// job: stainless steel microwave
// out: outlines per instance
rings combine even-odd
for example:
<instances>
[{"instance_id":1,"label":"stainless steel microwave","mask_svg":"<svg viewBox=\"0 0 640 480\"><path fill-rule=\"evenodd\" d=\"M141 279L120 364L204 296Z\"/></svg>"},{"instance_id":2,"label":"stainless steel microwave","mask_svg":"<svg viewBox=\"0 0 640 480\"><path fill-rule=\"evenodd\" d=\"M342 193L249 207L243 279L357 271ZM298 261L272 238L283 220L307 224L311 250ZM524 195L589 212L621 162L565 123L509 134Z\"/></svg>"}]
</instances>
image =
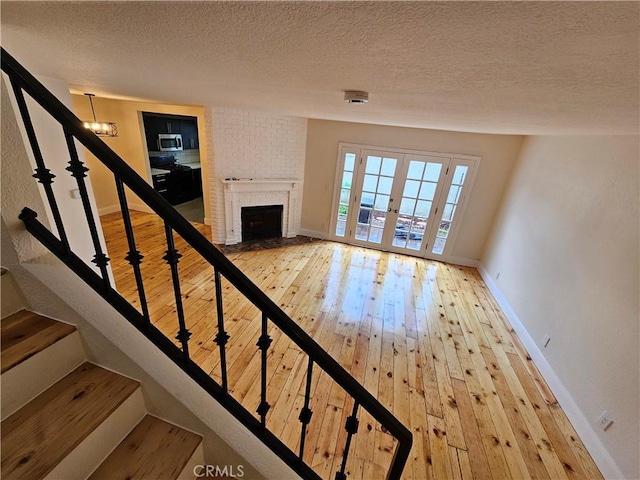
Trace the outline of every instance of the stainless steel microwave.
<instances>
[{"instance_id":1,"label":"stainless steel microwave","mask_svg":"<svg viewBox=\"0 0 640 480\"><path fill-rule=\"evenodd\" d=\"M183 151L183 145L182 138L181 134L158 134L158 143L159 151Z\"/></svg>"}]
</instances>

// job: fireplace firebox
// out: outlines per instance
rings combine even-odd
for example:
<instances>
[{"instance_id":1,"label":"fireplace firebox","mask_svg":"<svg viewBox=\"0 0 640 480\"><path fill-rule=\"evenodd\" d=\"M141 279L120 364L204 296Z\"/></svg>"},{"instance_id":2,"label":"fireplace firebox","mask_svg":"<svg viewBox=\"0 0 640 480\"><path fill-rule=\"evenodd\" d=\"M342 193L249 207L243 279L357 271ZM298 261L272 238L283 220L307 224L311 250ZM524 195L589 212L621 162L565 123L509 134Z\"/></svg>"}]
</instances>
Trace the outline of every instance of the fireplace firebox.
<instances>
[{"instance_id":1,"label":"fireplace firebox","mask_svg":"<svg viewBox=\"0 0 640 480\"><path fill-rule=\"evenodd\" d=\"M283 205L270 205L266 206L241 207L242 241L258 240L282 236L282 225Z\"/></svg>"}]
</instances>

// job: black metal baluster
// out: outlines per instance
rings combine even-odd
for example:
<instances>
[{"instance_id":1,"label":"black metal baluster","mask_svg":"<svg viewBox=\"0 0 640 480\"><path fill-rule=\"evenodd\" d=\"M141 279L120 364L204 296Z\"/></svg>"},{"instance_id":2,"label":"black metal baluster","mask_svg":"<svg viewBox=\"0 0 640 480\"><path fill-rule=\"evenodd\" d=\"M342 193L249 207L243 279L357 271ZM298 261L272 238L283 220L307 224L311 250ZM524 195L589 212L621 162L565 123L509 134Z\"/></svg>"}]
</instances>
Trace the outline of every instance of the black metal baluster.
<instances>
[{"instance_id":1,"label":"black metal baluster","mask_svg":"<svg viewBox=\"0 0 640 480\"><path fill-rule=\"evenodd\" d=\"M36 163L37 167L33 176L42 184L49 204L60 239L66 253L70 252L70 248L69 243L54 193L51 185L55 176L46 166L37 140L35 132L21 87L10 77L11 83L25 128L27 135Z\"/></svg>"},{"instance_id":2,"label":"black metal baluster","mask_svg":"<svg viewBox=\"0 0 640 480\"><path fill-rule=\"evenodd\" d=\"M268 335L267 326L267 316L263 311L262 316L262 333L256 345L258 346L261 351L261 401L256 411L261 417L261 423L264 428L266 425L266 414L270 407L266 400L267 376L267 351L272 342L272 338Z\"/></svg>"},{"instance_id":3,"label":"black metal baluster","mask_svg":"<svg viewBox=\"0 0 640 480\"><path fill-rule=\"evenodd\" d=\"M94 259L92 261L100 270L104 283L105 289L110 289L109 273L107 267L110 259L103 252L94 217L85 181L86 173L90 170L79 159L74 140L67 130L63 129L70 157L69 165L66 169L76 179L80 195L95 251Z\"/></svg>"},{"instance_id":4,"label":"black metal baluster","mask_svg":"<svg viewBox=\"0 0 640 480\"><path fill-rule=\"evenodd\" d=\"M220 350L222 386L225 394L228 393L227 366L226 365L226 353L225 346L231 336L224 330L224 320L221 283L221 277L218 269L214 267L215 290L216 298L216 304L218 327L218 332L213 341L219 346Z\"/></svg>"},{"instance_id":5,"label":"black metal baluster","mask_svg":"<svg viewBox=\"0 0 640 480\"><path fill-rule=\"evenodd\" d=\"M191 333L186 327L180 287L180 283L177 264L182 256L175 248L172 229L166 221L165 223L165 229L167 245L167 252L163 259L170 265L176 303L176 307L179 325L179 331L175 338L182 343L182 349L186 359L190 358L189 357L188 343Z\"/></svg>"},{"instance_id":6,"label":"black metal baluster","mask_svg":"<svg viewBox=\"0 0 640 480\"><path fill-rule=\"evenodd\" d=\"M301 437L299 455L301 461L303 458L307 425L309 424L313 413L309 408L311 386L312 378L313 362L311 357L309 357L305 393L305 400L304 405L300 412L299 419L302 424Z\"/></svg>"},{"instance_id":7,"label":"black metal baluster","mask_svg":"<svg viewBox=\"0 0 640 480\"><path fill-rule=\"evenodd\" d=\"M347 437L344 451L340 470L336 473L335 480L346 480L345 472L352 436L357 433L359 422L357 419L357 411L359 407L359 403L355 400L351 416L347 417L345 425L345 429L348 433Z\"/></svg>"},{"instance_id":8,"label":"black metal baluster","mask_svg":"<svg viewBox=\"0 0 640 480\"><path fill-rule=\"evenodd\" d=\"M147 324L150 324L150 319L140 266L141 262L144 257L137 249L131 220L123 182L116 176L114 176L118 195L128 244L129 250L125 258L132 266L136 282L142 313Z\"/></svg>"}]
</instances>

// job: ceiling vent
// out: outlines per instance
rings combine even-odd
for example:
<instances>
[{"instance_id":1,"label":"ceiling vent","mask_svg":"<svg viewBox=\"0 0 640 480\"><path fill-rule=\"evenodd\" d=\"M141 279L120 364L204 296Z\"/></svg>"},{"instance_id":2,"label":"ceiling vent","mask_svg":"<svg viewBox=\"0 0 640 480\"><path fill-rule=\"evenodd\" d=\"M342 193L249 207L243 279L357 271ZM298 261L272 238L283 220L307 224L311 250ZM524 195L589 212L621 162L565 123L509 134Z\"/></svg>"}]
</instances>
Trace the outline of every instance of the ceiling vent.
<instances>
[{"instance_id":1,"label":"ceiling vent","mask_svg":"<svg viewBox=\"0 0 640 480\"><path fill-rule=\"evenodd\" d=\"M345 91L344 98L345 101L350 104L363 104L368 102L369 97L368 92L360 91Z\"/></svg>"}]
</instances>

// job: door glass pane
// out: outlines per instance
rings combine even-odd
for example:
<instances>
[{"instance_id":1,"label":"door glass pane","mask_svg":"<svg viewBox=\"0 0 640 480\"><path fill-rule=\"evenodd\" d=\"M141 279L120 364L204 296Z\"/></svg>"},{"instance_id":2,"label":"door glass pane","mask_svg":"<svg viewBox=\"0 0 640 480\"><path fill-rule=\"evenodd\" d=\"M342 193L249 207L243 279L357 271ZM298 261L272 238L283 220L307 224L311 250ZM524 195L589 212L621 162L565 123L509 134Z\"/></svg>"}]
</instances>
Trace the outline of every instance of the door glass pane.
<instances>
[{"instance_id":1,"label":"door glass pane","mask_svg":"<svg viewBox=\"0 0 640 480\"><path fill-rule=\"evenodd\" d=\"M399 210L401 214L412 215L414 214L414 212L416 201L415 199L407 198L403 198L401 202L401 205Z\"/></svg>"},{"instance_id":2,"label":"door glass pane","mask_svg":"<svg viewBox=\"0 0 640 480\"><path fill-rule=\"evenodd\" d=\"M356 155L352 153L347 153L345 156L345 165L344 170L347 171L354 171L354 170Z\"/></svg>"},{"instance_id":3,"label":"door glass pane","mask_svg":"<svg viewBox=\"0 0 640 480\"><path fill-rule=\"evenodd\" d=\"M372 175L366 174L368 175L365 175L363 187L363 191L370 192L375 192L377 188L378 175Z\"/></svg>"},{"instance_id":4,"label":"door glass pane","mask_svg":"<svg viewBox=\"0 0 640 480\"><path fill-rule=\"evenodd\" d=\"M408 179L421 180L424 169L424 162L415 161L411 161L409 165L407 177Z\"/></svg>"},{"instance_id":5,"label":"door glass pane","mask_svg":"<svg viewBox=\"0 0 640 480\"><path fill-rule=\"evenodd\" d=\"M375 210L386 211L388 208L390 196L388 195L377 195L376 198L374 206Z\"/></svg>"},{"instance_id":6,"label":"door glass pane","mask_svg":"<svg viewBox=\"0 0 640 480\"><path fill-rule=\"evenodd\" d=\"M381 175L391 177L395 176L395 172L397 164L397 159L393 158L384 158L382 165Z\"/></svg>"},{"instance_id":7,"label":"door glass pane","mask_svg":"<svg viewBox=\"0 0 640 480\"><path fill-rule=\"evenodd\" d=\"M382 238L383 228L373 227L370 229L368 241L374 243L380 244L382 242Z\"/></svg>"},{"instance_id":8,"label":"door glass pane","mask_svg":"<svg viewBox=\"0 0 640 480\"><path fill-rule=\"evenodd\" d=\"M455 170L452 183L454 184L461 185L464 183L464 180L468 170L468 166L458 165Z\"/></svg>"},{"instance_id":9,"label":"door glass pane","mask_svg":"<svg viewBox=\"0 0 640 480\"><path fill-rule=\"evenodd\" d=\"M367 159L365 173L370 174L374 174L376 175L380 173L381 159L380 157L370 156L368 156Z\"/></svg>"},{"instance_id":10,"label":"door glass pane","mask_svg":"<svg viewBox=\"0 0 640 480\"><path fill-rule=\"evenodd\" d=\"M378 244L382 243L385 224L389 206L393 182L393 178L398 160L397 159L368 155L366 160L361 199L355 238L357 240Z\"/></svg>"},{"instance_id":11,"label":"door glass pane","mask_svg":"<svg viewBox=\"0 0 640 480\"><path fill-rule=\"evenodd\" d=\"M447 197L447 202L455 204L457 204L458 201L461 188L460 186L452 185L450 188L449 193Z\"/></svg>"},{"instance_id":12,"label":"door glass pane","mask_svg":"<svg viewBox=\"0 0 640 480\"><path fill-rule=\"evenodd\" d=\"M369 231L369 225L363 225L359 223L358 223L356 227L355 238L358 240L367 240Z\"/></svg>"},{"instance_id":13,"label":"door glass pane","mask_svg":"<svg viewBox=\"0 0 640 480\"><path fill-rule=\"evenodd\" d=\"M417 203L415 213L416 216L424 218L428 218L430 214L432 204L433 203L429 201L419 200Z\"/></svg>"},{"instance_id":14,"label":"door glass pane","mask_svg":"<svg viewBox=\"0 0 640 480\"><path fill-rule=\"evenodd\" d=\"M345 188L350 189L352 185L353 172L347 171L345 171L343 175L342 187Z\"/></svg>"},{"instance_id":15,"label":"door glass pane","mask_svg":"<svg viewBox=\"0 0 640 480\"><path fill-rule=\"evenodd\" d=\"M435 254L442 254L444 250L450 231L456 211L458 203L461 197L461 193L468 169L468 167L463 165L456 166L445 204L432 251Z\"/></svg>"},{"instance_id":16,"label":"door glass pane","mask_svg":"<svg viewBox=\"0 0 640 480\"><path fill-rule=\"evenodd\" d=\"M338 210L335 234L340 237L345 237L346 225L348 213L348 207L350 199L353 179L353 173L355 166L356 155L353 153L346 153L344 159L344 166L343 173Z\"/></svg>"},{"instance_id":17,"label":"door glass pane","mask_svg":"<svg viewBox=\"0 0 640 480\"><path fill-rule=\"evenodd\" d=\"M411 180L407 180L405 184L403 195L403 197L410 197L415 198L418 196L418 192L420 187L420 183L419 181Z\"/></svg>"},{"instance_id":18,"label":"door glass pane","mask_svg":"<svg viewBox=\"0 0 640 480\"><path fill-rule=\"evenodd\" d=\"M381 193L389 195L391 194L391 190L393 182L393 178L387 177L380 177L378 183L378 192Z\"/></svg>"},{"instance_id":19,"label":"door glass pane","mask_svg":"<svg viewBox=\"0 0 640 480\"><path fill-rule=\"evenodd\" d=\"M448 203L446 203L445 206L442 219L452 221L455 213L456 205Z\"/></svg>"},{"instance_id":20,"label":"door glass pane","mask_svg":"<svg viewBox=\"0 0 640 480\"><path fill-rule=\"evenodd\" d=\"M341 189L340 202L341 205L348 205L349 201L350 191L349 189Z\"/></svg>"},{"instance_id":21,"label":"door glass pane","mask_svg":"<svg viewBox=\"0 0 640 480\"><path fill-rule=\"evenodd\" d=\"M410 231L412 219L412 215L400 214L398 217L395 230L392 244L396 247L406 248L408 238L409 238Z\"/></svg>"},{"instance_id":22,"label":"door glass pane","mask_svg":"<svg viewBox=\"0 0 640 480\"><path fill-rule=\"evenodd\" d=\"M424 180L437 183L439 179L441 170L443 165L439 163L427 163L427 164L424 176Z\"/></svg>"},{"instance_id":23,"label":"door glass pane","mask_svg":"<svg viewBox=\"0 0 640 480\"><path fill-rule=\"evenodd\" d=\"M373 206L375 194L367 192L363 192L361 200L361 206L364 206L370 208Z\"/></svg>"},{"instance_id":24,"label":"door glass pane","mask_svg":"<svg viewBox=\"0 0 640 480\"><path fill-rule=\"evenodd\" d=\"M437 184L429 182L422 182L420 190L419 198L425 200L433 201L436 189Z\"/></svg>"}]
</instances>

